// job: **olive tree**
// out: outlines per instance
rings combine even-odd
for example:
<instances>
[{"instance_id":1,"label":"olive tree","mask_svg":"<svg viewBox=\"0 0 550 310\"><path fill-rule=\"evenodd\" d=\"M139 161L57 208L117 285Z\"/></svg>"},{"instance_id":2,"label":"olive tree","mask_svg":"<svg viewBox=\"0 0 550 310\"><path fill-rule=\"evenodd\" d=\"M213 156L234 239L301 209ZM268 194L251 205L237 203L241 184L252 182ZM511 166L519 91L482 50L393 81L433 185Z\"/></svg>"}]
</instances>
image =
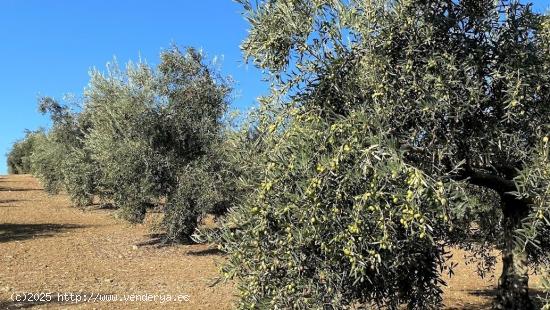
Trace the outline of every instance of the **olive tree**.
<instances>
[{"instance_id":1,"label":"olive tree","mask_svg":"<svg viewBox=\"0 0 550 310\"><path fill-rule=\"evenodd\" d=\"M228 156L230 149L226 142L228 133L225 129L222 119L226 111L230 92L229 80L217 74L216 70L205 64L202 53L190 48L184 54L175 47L161 55L161 62L158 67L159 95L165 99L159 118L159 126L156 149L162 154L168 170L168 183L164 190L166 197L166 206L164 222L169 240L188 241L205 214L220 216L225 213L228 207L236 201L236 195L234 179L237 168Z\"/></svg>"},{"instance_id":2,"label":"olive tree","mask_svg":"<svg viewBox=\"0 0 550 310\"><path fill-rule=\"evenodd\" d=\"M533 307L528 295L528 263L548 264L549 189L548 184L548 136L550 132L550 80L549 17L532 12L531 6L517 1L373 0L369 1L301 0L241 1L252 28L242 46L246 56L268 72L274 87L259 122L261 140L269 146L257 154L262 176L253 194L241 206L232 209L218 237L230 256L224 270L227 276L239 278L242 308L336 308L366 305L396 308L403 304L415 309L438 308L441 303L440 274L450 246L461 246L483 252L486 256L493 245L502 252L503 267L495 307L502 309L529 309Z\"/></svg>"},{"instance_id":3,"label":"olive tree","mask_svg":"<svg viewBox=\"0 0 550 310\"><path fill-rule=\"evenodd\" d=\"M39 100L39 111L44 114L49 114L52 121L52 129L38 136L31 158L31 172L39 178L48 193L55 194L65 189L74 205L81 207L91 205L95 196L101 196L97 185L99 172L96 163L92 160L90 150L85 147L84 140L90 127L87 114L80 112L81 107L77 106L73 108L62 104L50 97L45 97Z\"/></svg>"},{"instance_id":4,"label":"olive tree","mask_svg":"<svg viewBox=\"0 0 550 310\"><path fill-rule=\"evenodd\" d=\"M205 64L201 53L191 48L183 52L174 47L161 53L161 62L155 69L144 63L128 65L124 72L116 64L110 65L106 75L96 70L92 72L90 84L85 94L85 112L90 115L91 129L86 137L85 144L90 149L93 160L97 162L102 173L100 183L107 196L120 208L122 216L133 222L143 221L148 206L164 205L163 225L169 241L186 241L194 231L202 217L207 213L222 213L233 200L229 177L233 166L225 159L223 142L224 138L222 119L227 106L230 89L226 80Z\"/></svg>"},{"instance_id":5,"label":"olive tree","mask_svg":"<svg viewBox=\"0 0 550 310\"><path fill-rule=\"evenodd\" d=\"M15 142L12 147L7 156L8 173L13 174L27 174L31 173L31 157L37 143L36 141L40 139L44 133L41 129L37 131L26 131L24 138L20 140Z\"/></svg>"},{"instance_id":6,"label":"olive tree","mask_svg":"<svg viewBox=\"0 0 550 310\"><path fill-rule=\"evenodd\" d=\"M143 64L134 65L129 63L126 72L121 71L114 62L105 75L96 70L91 72L91 79L85 94L85 103L84 112L90 115L91 129L84 140L86 147L91 150L91 156L101 171L100 182L107 198L113 200L114 204L119 207L124 218L132 222L138 222L143 220L147 207L154 203L156 182L152 180L157 167L152 146L152 136L156 122L154 112L155 107L152 72L150 68Z\"/></svg>"}]
</instances>

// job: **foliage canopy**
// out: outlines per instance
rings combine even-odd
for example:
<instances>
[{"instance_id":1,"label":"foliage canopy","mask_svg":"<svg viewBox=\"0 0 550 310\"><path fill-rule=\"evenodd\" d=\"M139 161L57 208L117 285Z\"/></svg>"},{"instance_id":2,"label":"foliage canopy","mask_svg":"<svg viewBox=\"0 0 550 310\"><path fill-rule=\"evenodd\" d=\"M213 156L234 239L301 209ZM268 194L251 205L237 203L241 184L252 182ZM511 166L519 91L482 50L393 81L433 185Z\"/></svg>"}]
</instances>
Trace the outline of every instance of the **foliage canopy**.
<instances>
[{"instance_id":1,"label":"foliage canopy","mask_svg":"<svg viewBox=\"0 0 550 310\"><path fill-rule=\"evenodd\" d=\"M549 17L532 12L531 6L514 1L443 1L437 0L373 1L299 0L253 1L240 0L252 27L242 47L247 57L269 72L274 84L259 120L264 150L259 158L263 179L256 184L255 194L242 206L232 210L219 237L230 256L225 272L240 279L241 307L302 308L349 307L359 304L383 305L395 308L404 303L414 309L440 307L440 265L446 261L446 247L463 246L489 256L490 245L502 251L504 264L496 306L505 309L530 309L532 305L527 294L527 262L548 264L549 193L548 138L550 131Z\"/></svg>"},{"instance_id":2,"label":"foliage canopy","mask_svg":"<svg viewBox=\"0 0 550 310\"><path fill-rule=\"evenodd\" d=\"M156 69L144 63L130 64L122 71L115 62L109 65L106 74L94 69L82 101L75 107L66 106L47 96L39 102L39 111L50 115L53 125L49 132L31 135L14 147L13 169L29 169L40 178L48 192L55 193L64 188L76 206L89 206L96 199L114 204L123 218L131 222L142 222L149 208L162 207L164 211L162 227L167 232L166 241L186 241L194 231L203 216L208 213L222 215L237 198L237 183L231 180L238 171L236 162L227 154L232 149L226 136L230 134L223 122L231 90L228 81L220 76L204 62L202 54L191 48L183 52L174 47L161 53L161 61ZM30 167L22 165L30 159ZM22 151L26 156L19 156Z\"/></svg>"}]
</instances>

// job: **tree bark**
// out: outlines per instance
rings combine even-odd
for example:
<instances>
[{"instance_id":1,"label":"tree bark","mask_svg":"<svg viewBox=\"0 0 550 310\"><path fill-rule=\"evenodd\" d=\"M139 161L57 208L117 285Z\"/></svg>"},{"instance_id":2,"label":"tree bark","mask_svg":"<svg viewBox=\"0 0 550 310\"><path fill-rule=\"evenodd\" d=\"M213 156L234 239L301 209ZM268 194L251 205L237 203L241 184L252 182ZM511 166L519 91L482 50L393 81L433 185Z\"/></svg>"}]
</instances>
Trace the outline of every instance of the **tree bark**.
<instances>
[{"instance_id":1,"label":"tree bark","mask_svg":"<svg viewBox=\"0 0 550 310\"><path fill-rule=\"evenodd\" d=\"M521 222L528 214L529 208L527 203L517 199L513 196L509 194L502 194L504 242L502 253L503 267L498 286L498 293L494 308L506 310L530 310L535 308L530 298L528 292L528 274L527 255L524 250L523 244L514 241L515 230L520 228Z\"/></svg>"}]
</instances>

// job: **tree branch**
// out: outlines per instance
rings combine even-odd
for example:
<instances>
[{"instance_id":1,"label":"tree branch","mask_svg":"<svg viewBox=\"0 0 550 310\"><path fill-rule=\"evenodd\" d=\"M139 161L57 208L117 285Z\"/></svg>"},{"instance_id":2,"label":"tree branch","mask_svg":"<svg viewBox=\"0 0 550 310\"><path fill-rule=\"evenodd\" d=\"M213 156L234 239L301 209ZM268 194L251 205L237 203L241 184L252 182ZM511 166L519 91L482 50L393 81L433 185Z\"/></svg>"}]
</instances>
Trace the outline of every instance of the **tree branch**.
<instances>
[{"instance_id":1,"label":"tree branch","mask_svg":"<svg viewBox=\"0 0 550 310\"><path fill-rule=\"evenodd\" d=\"M513 180L509 180L494 174L485 173L474 170L468 167L463 170L461 177L468 180L469 183L494 190L501 195L506 194L504 193L515 191L516 187Z\"/></svg>"}]
</instances>

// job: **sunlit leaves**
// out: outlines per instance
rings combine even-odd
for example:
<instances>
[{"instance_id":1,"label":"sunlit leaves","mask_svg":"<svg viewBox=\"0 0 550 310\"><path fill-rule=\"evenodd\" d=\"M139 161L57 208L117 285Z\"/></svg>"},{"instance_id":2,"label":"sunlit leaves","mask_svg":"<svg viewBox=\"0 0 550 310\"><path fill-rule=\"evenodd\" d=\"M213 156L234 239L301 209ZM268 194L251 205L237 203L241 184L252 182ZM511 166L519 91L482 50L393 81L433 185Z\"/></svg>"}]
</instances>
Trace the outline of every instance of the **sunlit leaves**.
<instances>
[{"instance_id":1,"label":"sunlit leaves","mask_svg":"<svg viewBox=\"0 0 550 310\"><path fill-rule=\"evenodd\" d=\"M256 183L256 192L245 205L232 211L222 246L231 254L227 272L241 280L242 306L288 307L292 302L304 308L320 306L330 295L339 306L354 300L359 303L376 300L381 304L396 306L383 296L394 292L413 307L422 294L437 296L437 273L421 272L410 266L405 254L412 248L423 250L424 266L441 262L445 257L438 247L448 242L475 250L489 265L492 261L486 244L501 245L503 216L500 200L518 185L526 184L526 199L534 198L535 181L521 181L520 175L531 175L542 131L546 132L550 122L547 18L534 14L529 6L513 1L281 1L242 1L251 27L249 36L242 46L244 53L273 78L272 94L263 101L259 121L263 147L259 152L262 175ZM402 277L414 277L416 288L396 288L391 285ZM400 275L385 273L392 264L402 267ZM288 274L273 266L274 262L287 266ZM353 284L346 292L338 291L348 280ZM362 279L375 295L365 295ZM430 305L438 304L435 296ZM376 282L382 276L386 283Z\"/></svg>"}]
</instances>

